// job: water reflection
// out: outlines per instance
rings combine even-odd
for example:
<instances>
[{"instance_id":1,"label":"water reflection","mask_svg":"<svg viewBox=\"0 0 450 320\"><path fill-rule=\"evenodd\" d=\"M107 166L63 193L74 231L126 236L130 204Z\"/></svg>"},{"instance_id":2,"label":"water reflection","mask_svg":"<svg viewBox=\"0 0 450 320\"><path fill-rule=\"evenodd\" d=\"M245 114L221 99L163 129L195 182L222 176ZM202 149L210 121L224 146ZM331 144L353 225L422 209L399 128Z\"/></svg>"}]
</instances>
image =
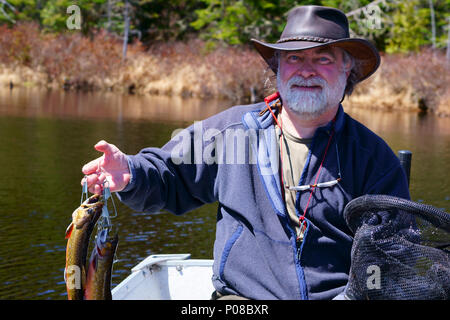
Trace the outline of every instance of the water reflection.
<instances>
[{"instance_id":1,"label":"water reflection","mask_svg":"<svg viewBox=\"0 0 450 320\"><path fill-rule=\"evenodd\" d=\"M350 108L346 106L345 109L353 117L363 123L370 125L370 128L375 131L381 133L385 132L390 133L402 132L402 134L406 136L410 134L414 136L418 133L425 137L434 135L438 137L450 135L450 118L440 118L432 115L422 114L412 111L384 111L373 109Z\"/></svg>"},{"instance_id":2,"label":"water reflection","mask_svg":"<svg viewBox=\"0 0 450 320\"><path fill-rule=\"evenodd\" d=\"M81 167L85 162L99 156L92 146L102 138L115 144L126 153L134 154L145 146L162 146L176 129L219 112L231 105L225 101L203 101L177 98L119 95L108 93L93 93L77 94L72 92L44 91L35 89L17 90L0 90L0 175L2 179L0 186L0 222L2 229L0 236L0 299L66 299L63 272L65 261L65 244L64 233L73 211L79 204L80 194ZM413 165L411 173L411 194L413 198L450 211L450 120L433 117L419 117L413 113L386 112L345 108L348 112L386 140L394 151L407 148L413 152ZM144 212L135 212L117 202L118 216L113 222L119 227L118 262L114 265L113 286L125 278L132 267L149 254L162 253L191 253L194 258L211 258L215 231L216 205L208 205L180 217L163 212L151 215Z\"/></svg>"},{"instance_id":3,"label":"water reflection","mask_svg":"<svg viewBox=\"0 0 450 320\"><path fill-rule=\"evenodd\" d=\"M108 119L120 121L125 119L136 120L146 120L188 122L199 120L217 113L229 107L229 102L221 100L182 99L181 97L125 95L109 92L81 93L50 90L44 90L37 88L21 88L12 90L1 89L0 114L12 116L66 118L99 119Z\"/></svg>"},{"instance_id":4,"label":"water reflection","mask_svg":"<svg viewBox=\"0 0 450 320\"><path fill-rule=\"evenodd\" d=\"M432 115L420 116L412 112L390 112L374 110L357 109L347 108L346 111L356 119L363 123L387 141L395 152L404 149L410 150L413 154L412 160L410 192L413 200L427 203L450 211L450 122L450 118L440 118Z\"/></svg>"}]
</instances>

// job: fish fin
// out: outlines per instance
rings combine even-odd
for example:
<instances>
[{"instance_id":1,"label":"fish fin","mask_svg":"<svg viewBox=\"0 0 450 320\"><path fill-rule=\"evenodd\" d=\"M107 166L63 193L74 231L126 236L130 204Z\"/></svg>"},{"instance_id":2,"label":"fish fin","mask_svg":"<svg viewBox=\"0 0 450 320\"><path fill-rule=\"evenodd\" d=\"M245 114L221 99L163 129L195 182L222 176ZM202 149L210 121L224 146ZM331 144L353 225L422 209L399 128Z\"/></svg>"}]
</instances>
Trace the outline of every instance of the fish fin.
<instances>
[{"instance_id":1,"label":"fish fin","mask_svg":"<svg viewBox=\"0 0 450 320\"><path fill-rule=\"evenodd\" d=\"M86 283L84 290L84 300L94 300L95 298L93 297L94 293L93 293L95 289L93 288L95 280L95 275L97 271L97 260L98 256L95 253L95 251L93 251L87 270Z\"/></svg>"},{"instance_id":2,"label":"fish fin","mask_svg":"<svg viewBox=\"0 0 450 320\"><path fill-rule=\"evenodd\" d=\"M73 227L74 225L72 221L67 228L65 234L65 239L71 238L70 237L73 230Z\"/></svg>"},{"instance_id":3,"label":"fish fin","mask_svg":"<svg viewBox=\"0 0 450 320\"><path fill-rule=\"evenodd\" d=\"M95 273L97 269L98 259L98 251L97 246L95 246L91 254L91 255L88 266L87 275L89 278L89 274L91 271L92 268Z\"/></svg>"},{"instance_id":4,"label":"fish fin","mask_svg":"<svg viewBox=\"0 0 450 320\"><path fill-rule=\"evenodd\" d=\"M88 276L91 271L91 268L95 273L97 270L98 258L98 254L96 253L97 249L95 247L91 255L91 257L89 262L88 271Z\"/></svg>"}]
</instances>

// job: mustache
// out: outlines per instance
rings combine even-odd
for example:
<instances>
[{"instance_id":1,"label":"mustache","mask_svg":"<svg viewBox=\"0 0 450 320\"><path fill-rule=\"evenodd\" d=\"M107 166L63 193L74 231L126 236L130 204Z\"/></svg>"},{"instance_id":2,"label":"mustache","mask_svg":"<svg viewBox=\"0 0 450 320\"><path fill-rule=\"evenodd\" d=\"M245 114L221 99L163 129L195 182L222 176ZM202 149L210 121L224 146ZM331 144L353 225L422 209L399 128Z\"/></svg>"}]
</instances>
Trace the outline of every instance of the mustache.
<instances>
[{"instance_id":1,"label":"mustache","mask_svg":"<svg viewBox=\"0 0 450 320\"><path fill-rule=\"evenodd\" d=\"M287 87L290 88L295 85L296 86L303 86L307 87L314 86L319 86L324 89L327 85L326 81L320 77L315 77L306 79L300 76L294 76L293 78L289 79L287 83Z\"/></svg>"}]
</instances>

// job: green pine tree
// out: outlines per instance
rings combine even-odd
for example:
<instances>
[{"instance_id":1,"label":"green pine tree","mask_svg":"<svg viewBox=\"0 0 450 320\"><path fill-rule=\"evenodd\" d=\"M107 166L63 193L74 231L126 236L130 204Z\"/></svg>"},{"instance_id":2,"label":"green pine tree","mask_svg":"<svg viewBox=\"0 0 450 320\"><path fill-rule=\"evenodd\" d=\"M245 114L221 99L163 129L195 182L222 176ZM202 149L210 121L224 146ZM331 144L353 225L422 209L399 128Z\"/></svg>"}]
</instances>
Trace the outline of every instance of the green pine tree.
<instances>
[{"instance_id":1,"label":"green pine tree","mask_svg":"<svg viewBox=\"0 0 450 320\"><path fill-rule=\"evenodd\" d=\"M430 43L429 39L431 34L429 26L430 24L430 15L429 8L419 7L420 3L419 0L412 0L399 2L396 7L392 17L393 19L393 25L390 31L390 36L387 40L386 52L390 53L401 52L405 53L413 51L417 51L423 46Z\"/></svg>"}]
</instances>

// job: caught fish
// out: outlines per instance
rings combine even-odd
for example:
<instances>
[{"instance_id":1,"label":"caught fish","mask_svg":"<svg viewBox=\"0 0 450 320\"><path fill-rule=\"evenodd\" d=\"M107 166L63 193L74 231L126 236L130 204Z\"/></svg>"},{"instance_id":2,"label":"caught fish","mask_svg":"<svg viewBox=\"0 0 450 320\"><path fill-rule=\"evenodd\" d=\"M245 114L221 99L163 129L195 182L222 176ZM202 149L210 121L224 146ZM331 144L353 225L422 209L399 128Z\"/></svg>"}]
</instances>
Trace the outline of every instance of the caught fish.
<instances>
[{"instance_id":1,"label":"caught fish","mask_svg":"<svg viewBox=\"0 0 450 320\"><path fill-rule=\"evenodd\" d=\"M118 242L118 237L117 233L112 237L109 236L108 231L105 229L97 235L94 248L91 255L89 263L86 284L84 298L87 300L112 300L111 289L111 277L114 258Z\"/></svg>"},{"instance_id":2,"label":"caught fish","mask_svg":"<svg viewBox=\"0 0 450 320\"><path fill-rule=\"evenodd\" d=\"M66 264L64 276L66 284L69 300L83 300L84 292L86 281L86 260L90 237L96 223L101 214L104 203L102 196L96 194L85 200L72 214L72 221L67 229L65 238L68 239L66 250Z\"/></svg>"}]
</instances>

